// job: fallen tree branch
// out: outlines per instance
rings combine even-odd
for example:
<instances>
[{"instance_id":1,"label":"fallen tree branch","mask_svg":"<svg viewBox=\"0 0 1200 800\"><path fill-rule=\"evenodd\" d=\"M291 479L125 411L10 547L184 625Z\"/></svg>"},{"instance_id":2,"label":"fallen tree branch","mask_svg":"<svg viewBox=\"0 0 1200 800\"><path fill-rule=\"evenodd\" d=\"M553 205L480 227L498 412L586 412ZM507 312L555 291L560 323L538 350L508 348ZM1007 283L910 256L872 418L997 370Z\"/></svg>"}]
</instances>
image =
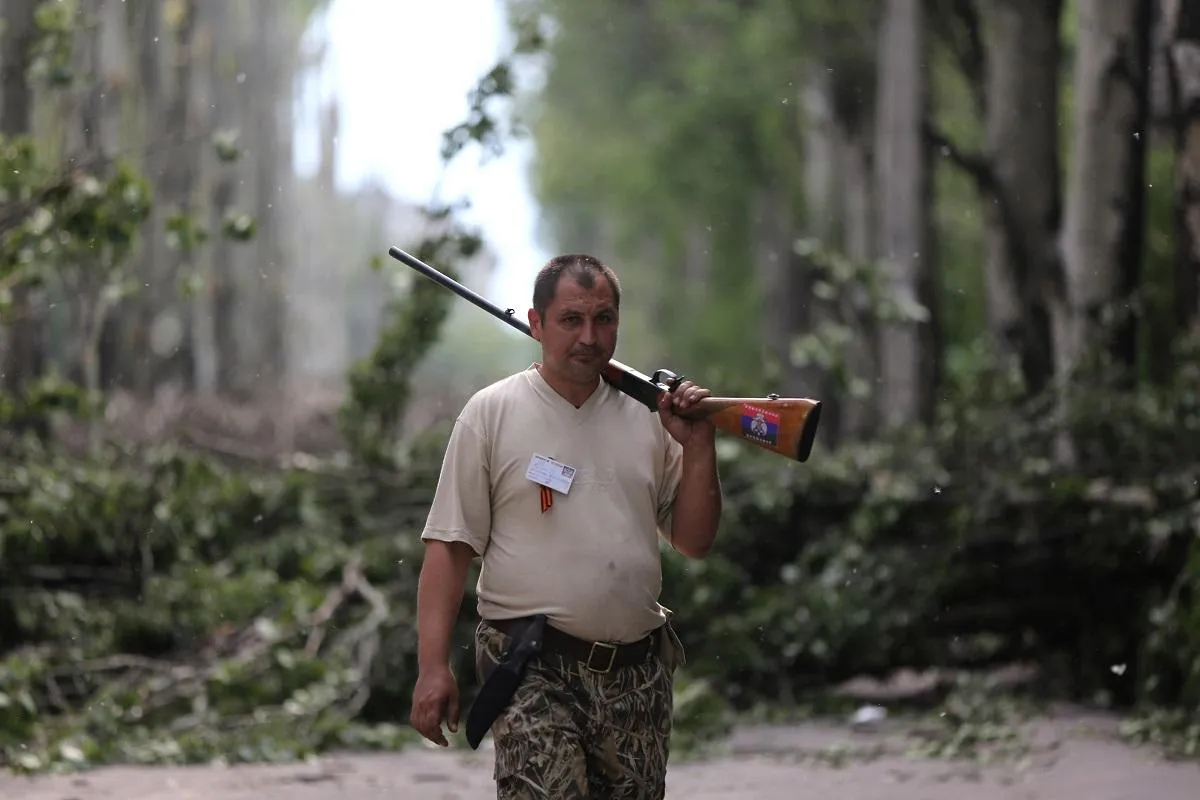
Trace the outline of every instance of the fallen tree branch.
<instances>
[{"instance_id":1,"label":"fallen tree branch","mask_svg":"<svg viewBox=\"0 0 1200 800\"><path fill-rule=\"evenodd\" d=\"M357 589L357 581L360 575L357 559L348 563L343 567L342 582L328 593L322 603L315 611L308 622L311 627L305 649L306 656L315 656L324 641L327 624L343 603L351 597Z\"/></svg>"},{"instance_id":2,"label":"fallen tree branch","mask_svg":"<svg viewBox=\"0 0 1200 800\"><path fill-rule=\"evenodd\" d=\"M367 602L371 610L363 620L339 637L337 645L348 648L357 648L356 666L359 682L349 702L348 712L353 716L365 705L370 695L369 678L372 664L379 650L379 629L389 617L389 606L383 594L371 584L361 572L361 559L355 558L344 566L342 583L329 593L310 619L311 628L305 650L306 655L313 657L318 653L326 636L328 622L342 605L350 598L357 595Z\"/></svg>"},{"instance_id":3,"label":"fallen tree branch","mask_svg":"<svg viewBox=\"0 0 1200 800\"><path fill-rule=\"evenodd\" d=\"M128 654L118 654L110 656L78 662L57 668L50 673L58 677L82 673L97 673L120 670L134 670L164 672L177 668L176 664L166 661Z\"/></svg>"},{"instance_id":4,"label":"fallen tree branch","mask_svg":"<svg viewBox=\"0 0 1200 800\"><path fill-rule=\"evenodd\" d=\"M91 724L140 726L173 736L200 731L237 732L285 723L305 741L330 719L354 720L370 698L372 666L381 648L380 630L389 617L389 604L384 593L372 585L363 573L361 556L355 556L343 565L340 583L331 588L313 612L282 625L274 615L288 614L287 605L265 609L247 623L227 633L217 633L205 647L172 661L125 654L72 662L60 647L30 653L37 661L54 665L35 678L48 709L52 709L66 728L87 729ZM219 711L212 695L214 685L270 685L280 668L279 658L290 649L295 656L320 657L326 669L322 678L298 685L296 693L263 702L251 711L240 708ZM357 596L368 606L362 618L334 633L334 622ZM99 718L109 722L88 722L100 708Z\"/></svg>"},{"instance_id":5,"label":"fallen tree branch","mask_svg":"<svg viewBox=\"0 0 1200 800\"><path fill-rule=\"evenodd\" d=\"M360 681L349 704L349 710L354 717L360 712L370 696L370 686L369 679L372 664L377 656L380 645L379 629L389 617L389 607L383 594L369 583L360 573L357 577L357 592L371 605L371 611L366 618L347 634L346 639L359 645L357 664Z\"/></svg>"},{"instance_id":6,"label":"fallen tree branch","mask_svg":"<svg viewBox=\"0 0 1200 800\"><path fill-rule=\"evenodd\" d=\"M59 566L19 564L7 567L0 567L0 585L4 590L23 589L34 587L49 589L87 588L94 591L106 586L110 591L135 589L140 583L135 570L101 567L66 565Z\"/></svg>"}]
</instances>

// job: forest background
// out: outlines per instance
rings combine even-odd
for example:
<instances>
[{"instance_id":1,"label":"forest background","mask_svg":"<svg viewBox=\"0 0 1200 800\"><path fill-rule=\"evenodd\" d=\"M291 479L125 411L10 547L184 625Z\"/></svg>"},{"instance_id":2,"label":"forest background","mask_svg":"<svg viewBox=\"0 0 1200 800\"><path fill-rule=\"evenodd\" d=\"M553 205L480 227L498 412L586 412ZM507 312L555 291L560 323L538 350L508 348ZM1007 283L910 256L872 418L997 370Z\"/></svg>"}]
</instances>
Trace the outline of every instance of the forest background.
<instances>
[{"instance_id":1,"label":"forest background","mask_svg":"<svg viewBox=\"0 0 1200 800\"><path fill-rule=\"evenodd\" d=\"M664 365L727 395L816 397L825 404L817 450L802 466L722 439L727 512L718 547L704 563L666 555L664 602L678 613L690 658L678 688L679 749L719 737L739 714L837 708L830 687L907 668L949 676L934 695L948 752L989 735L990 706L964 702L968 676L1013 663L1032 667L1031 695L1128 709L1128 735L1188 755L1200 748L1200 360L1200 7L1180 0L890 0L601 3L507 0L512 49L479 79L463 123L446 131L442 161L489 157L520 141L533 146L531 177L547 251L591 251L617 267L625 288L619 358L647 372ZM413 619L420 529L453 415L471 391L533 360L533 344L382 255L394 243L481 290L497 266L496 247L464 218L460 197L413 205L376 186L344 191L336 180L337 97L321 107L319 168L310 177L295 170L296 114L305 77L321 67L323 0L3 0L0 4L0 374L0 761L21 771L125 762L283 759L332 748L400 746L416 667ZM471 698L472 581L455 638L465 701Z\"/></svg>"}]
</instances>

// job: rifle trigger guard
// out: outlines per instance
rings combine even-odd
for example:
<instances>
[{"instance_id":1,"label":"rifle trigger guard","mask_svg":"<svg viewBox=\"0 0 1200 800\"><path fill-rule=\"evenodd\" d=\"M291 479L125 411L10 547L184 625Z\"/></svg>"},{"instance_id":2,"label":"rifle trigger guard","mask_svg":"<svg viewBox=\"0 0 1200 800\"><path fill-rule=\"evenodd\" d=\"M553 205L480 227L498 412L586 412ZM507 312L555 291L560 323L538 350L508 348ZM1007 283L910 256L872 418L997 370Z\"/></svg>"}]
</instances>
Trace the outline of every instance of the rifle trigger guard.
<instances>
[{"instance_id":1,"label":"rifle trigger guard","mask_svg":"<svg viewBox=\"0 0 1200 800\"><path fill-rule=\"evenodd\" d=\"M664 369L658 369L653 374L651 380L656 384L664 386L669 391L674 391L677 386L684 380L684 375L677 376L671 371Z\"/></svg>"}]
</instances>

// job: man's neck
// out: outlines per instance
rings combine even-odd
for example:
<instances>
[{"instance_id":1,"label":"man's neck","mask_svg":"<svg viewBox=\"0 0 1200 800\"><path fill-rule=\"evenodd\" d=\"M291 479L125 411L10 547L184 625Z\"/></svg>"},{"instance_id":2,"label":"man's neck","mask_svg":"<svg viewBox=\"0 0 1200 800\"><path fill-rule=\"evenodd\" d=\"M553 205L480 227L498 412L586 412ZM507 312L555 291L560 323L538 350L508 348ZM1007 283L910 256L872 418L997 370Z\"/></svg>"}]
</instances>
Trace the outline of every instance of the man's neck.
<instances>
[{"instance_id":1,"label":"man's neck","mask_svg":"<svg viewBox=\"0 0 1200 800\"><path fill-rule=\"evenodd\" d=\"M599 377L592 386L587 386L565 380L558 376L551 370L541 363L537 363L535 367L543 379L552 389L575 407L579 408L589 399L599 386L600 382Z\"/></svg>"}]
</instances>

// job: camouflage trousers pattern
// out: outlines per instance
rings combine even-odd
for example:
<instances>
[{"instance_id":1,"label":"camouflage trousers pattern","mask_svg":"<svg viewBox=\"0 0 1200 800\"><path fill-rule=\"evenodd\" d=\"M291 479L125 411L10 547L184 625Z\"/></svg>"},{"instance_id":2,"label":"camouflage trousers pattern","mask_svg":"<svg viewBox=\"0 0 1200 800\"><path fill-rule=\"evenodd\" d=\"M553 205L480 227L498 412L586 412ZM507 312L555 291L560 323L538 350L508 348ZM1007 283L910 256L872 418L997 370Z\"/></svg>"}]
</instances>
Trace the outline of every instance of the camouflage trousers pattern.
<instances>
[{"instance_id":1,"label":"camouflage trousers pattern","mask_svg":"<svg viewBox=\"0 0 1200 800\"><path fill-rule=\"evenodd\" d=\"M492 725L498 800L570 800L601 798L608 800L660 800L664 797L673 708L673 678L675 669L684 661L683 649L669 623L656 635L657 647L643 663L600 673L550 654L531 659L506 711ZM503 652L507 636L484 621L477 627L475 635L477 680L484 680Z\"/></svg>"}]
</instances>

